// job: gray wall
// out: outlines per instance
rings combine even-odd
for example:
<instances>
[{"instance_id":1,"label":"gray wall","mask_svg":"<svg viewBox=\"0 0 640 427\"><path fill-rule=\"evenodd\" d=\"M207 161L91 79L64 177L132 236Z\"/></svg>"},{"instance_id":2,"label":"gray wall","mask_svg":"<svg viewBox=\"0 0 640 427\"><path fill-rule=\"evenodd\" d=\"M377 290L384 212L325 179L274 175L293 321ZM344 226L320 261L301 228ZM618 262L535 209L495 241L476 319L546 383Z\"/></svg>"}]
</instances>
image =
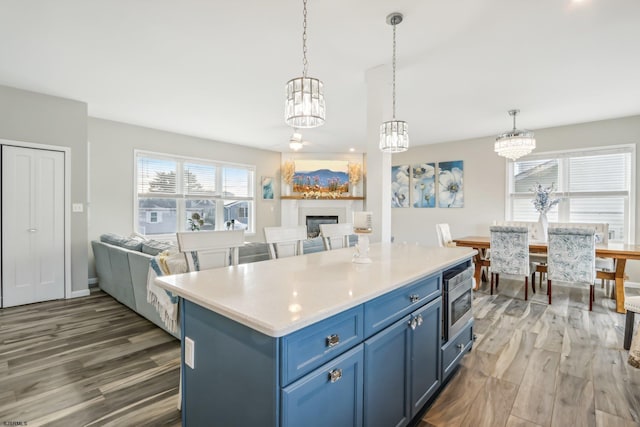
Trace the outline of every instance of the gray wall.
<instances>
[{"instance_id":1,"label":"gray wall","mask_svg":"<svg viewBox=\"0 0 640 427\"><path fill-rule=\"evenodd\" d=\"M71 199L64 203L86 203L87 191L87 169L86 165L87 153L87 103L80 102L4 86L0 86L0 138L12 140L66 147L71 148ZM86 209L81 213L71 213L71 291L87 290L87 218Z\"/></svg>"},{"instance_id":2,"label":"gray wall","mask_svg":"<svg viewBox=\"0 0 640 427\"><path fill-rule=\"evenodd\" d=\"M89 240L95 239L107 232L129 235L134 231L133 207L134 199L134 149L207 159L255 165L256 169L257 212L256 223L257 234L245 236L247 241L260 241L264 239L261 230L266 226L280 225L280 207L279 198L267 202L260 198L260 176L271 176L278 183L281 154L277 152L262 150L231 144L218 142L116 122L94 118L88 118L90 162L89 185ZM89 277L95 277L92 254L90 254Z\"/></svg>"},{"instance_id":3,"label":"gray wall","mask_svg":"<svg viewBox=\"0 0 640 427\"><path fill-rule=\"evenodd\" d=\"M464 177L465 207L457 209L416 209L412 208L392 209L392 233L396 242L416 242L429 245L437 245L435 223L449 223L454 237L474 234L488 235L488 227L495 220L503 220L505 216L506 176L506 160L496 155L493 150L495 136L414 147L404 153L393 155L393 165L423 162L437 162L457 160L464 160ZM543 152L636 143L640 142L640 116L623 118L535 130L537 145L536 152ZM628 261L627 272L631 281L640 282L640 261ZM640 213L637 207L640 196L640 174L636 174L635 189L636 206L634 222L638 224ZM635 241L640 243L640 229L635 226ZM640 155L636 150L636 156Z\"/></svg>"}]
</instances>

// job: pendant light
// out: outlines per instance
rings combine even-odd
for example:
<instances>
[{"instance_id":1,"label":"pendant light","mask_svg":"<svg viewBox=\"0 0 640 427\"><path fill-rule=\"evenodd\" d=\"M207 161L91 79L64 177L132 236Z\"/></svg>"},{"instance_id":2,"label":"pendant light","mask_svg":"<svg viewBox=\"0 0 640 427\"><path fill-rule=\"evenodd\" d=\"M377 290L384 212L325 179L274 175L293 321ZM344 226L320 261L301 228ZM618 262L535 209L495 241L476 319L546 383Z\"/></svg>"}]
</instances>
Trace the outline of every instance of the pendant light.
<instances>
[{"instance_id":1,"label":"pendant light","mask_svg":"<svg viewBox=\"0 0 640 427\"><path fill-rule=\"evenodd\" d=\"M307 60L307 0L303 0L303 34L302 38L303 52L303 71L302 76L289 80L286 85L285 120L288 125L295 128L313 128L323 125L325 121L325 105L323 89L323 83L318 79L307 76L308 61Z\"/></svg>"},{"instance_id":2,"label":"pendant light","mask_svg":"<svg viewBox=\"0 0 640 427\"><path fill-rule=\"evenodd\" d=\"M379 147L381 151L391 153L397 153L406 151L409 147L408 126L406 122L395 119L396 108L396 26L401 23L403 19L403 15L397 12L387 15L386 22L393 27L393 54L392 58L393 80L392 98L393 100L393 116L391 121L384 122L380 127L380 138Z\"/></svg>"},{"instance_id":3,"label":"pendant light","mask_svg":"<svg viewBox=\"0 0 640 427\"><path fill-rule=\"evenodd\" d=\"M518 130L516 127L516 117L520 110L516 109L508 111L509 115L513 117L513 129L498 135L495 142L494 151L499 155L512 160L515 160L522 156L529 154L536 148L536 142L533 132L526 130Z\"/></svg>"}]
</instances>

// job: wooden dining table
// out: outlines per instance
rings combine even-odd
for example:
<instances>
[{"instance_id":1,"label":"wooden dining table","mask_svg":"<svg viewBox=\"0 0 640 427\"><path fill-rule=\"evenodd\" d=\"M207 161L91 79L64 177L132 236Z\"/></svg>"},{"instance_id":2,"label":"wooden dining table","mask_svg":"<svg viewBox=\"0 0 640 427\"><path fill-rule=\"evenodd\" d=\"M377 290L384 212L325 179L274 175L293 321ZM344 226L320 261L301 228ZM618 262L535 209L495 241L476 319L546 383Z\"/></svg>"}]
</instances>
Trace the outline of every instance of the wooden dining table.
<instances>
[{"instance_id":1,"label":"wooden dining table","mask_svg":"<svg viewBox=\"0 0 640 427\"><path fill-rule=\"evenodd\" d=\"M622 243L610 242L607 244L596 244L596 256L603 258L610 258L614 260L614 271L598 271L597 278L608 280L615 280L615 288L616 310L619 313L625 313L624 304L625 293L624 286L625 269L627 260L640 260L640 245L631 245ZM483 266L489 264L482 256L490 246L490 236L466 236L461 238L453 239L457 246L462 246L474 248L478 252L475 256L475 265L476 291L481 281L481 270ZM529 248L531 253L547 253L547 243L540 241L530 241Z\"/></svg>"}]
</instances>

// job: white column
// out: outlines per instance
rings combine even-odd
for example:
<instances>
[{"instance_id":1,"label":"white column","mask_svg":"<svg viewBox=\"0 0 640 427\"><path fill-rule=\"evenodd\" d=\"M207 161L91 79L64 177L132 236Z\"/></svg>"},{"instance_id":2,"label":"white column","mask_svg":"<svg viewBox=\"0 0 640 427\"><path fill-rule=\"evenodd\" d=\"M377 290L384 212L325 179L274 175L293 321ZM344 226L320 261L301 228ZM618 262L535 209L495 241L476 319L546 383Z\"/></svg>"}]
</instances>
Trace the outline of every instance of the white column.
<instances>
[{"instance_id":1,"label":"white column","mask_svg":"<svg viewBox=\"0 0 640 427\"><path fill-rule=\"evenodd\" d=\"M379 149L379 127L384 122L391 119L391 68L387 65L382 65L367 71L365 76L367 91L367 139L365 155L365 183L366 189L365 210L373 212L373 231L369 238L373 242L391 242L391 174L392 154L382 153Z\"/></svg>"}]
</instances>

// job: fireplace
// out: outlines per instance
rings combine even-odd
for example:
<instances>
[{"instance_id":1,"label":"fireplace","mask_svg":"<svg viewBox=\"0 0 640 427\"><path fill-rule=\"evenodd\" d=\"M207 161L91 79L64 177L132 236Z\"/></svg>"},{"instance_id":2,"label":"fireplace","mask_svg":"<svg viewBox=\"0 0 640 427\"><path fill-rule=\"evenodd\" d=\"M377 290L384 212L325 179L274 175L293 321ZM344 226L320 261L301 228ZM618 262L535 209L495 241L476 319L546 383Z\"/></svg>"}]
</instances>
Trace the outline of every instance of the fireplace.
<instances>
[{"instance_id":1,"label":"fireplace","mask_svg":"<svg viewBox=\"0 0 640 427\"><path fill-rule=\"evenodd\" d=\"M305 219L307 228L307 238L314 238L320 235L320 224L337 224L339 221L339 217L336 215L307 215Z\"/></svg>"}]
</instances>

